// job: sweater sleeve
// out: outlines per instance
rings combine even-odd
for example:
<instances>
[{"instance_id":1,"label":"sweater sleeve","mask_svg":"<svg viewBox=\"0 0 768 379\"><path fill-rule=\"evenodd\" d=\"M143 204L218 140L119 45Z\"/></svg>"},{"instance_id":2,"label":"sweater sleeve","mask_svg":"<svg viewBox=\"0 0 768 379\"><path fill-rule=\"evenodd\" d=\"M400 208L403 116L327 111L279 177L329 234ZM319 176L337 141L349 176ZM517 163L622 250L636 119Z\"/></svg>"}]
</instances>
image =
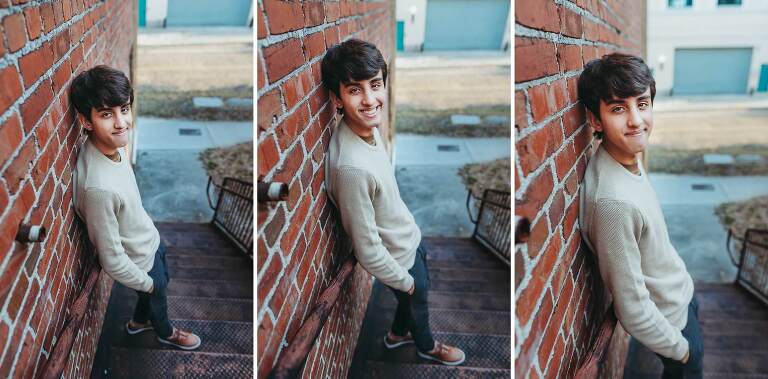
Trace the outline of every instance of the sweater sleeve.
<instances>
[{"instance_id":1,"label":"sweater sleeve","mask_svg":"<svg viewBox=\"0 0 768 379\"><path fill-rule=\"evenodd\" d=\"M649 292L646 287L641 265L642 258L638 243L643 227L642 216L637 208L625 202L611 200L598 202L595 209L591 239L596 249L601 277L613 296L614 305L618 319L628 333L649 349L663 356L677 360L682 360L688 350L688 342L677 328L670 323L650 298Z\"/></svg>"},{"instance_id":2,"label":"sweater sleeve","mask_svg":"<svg viewBox=\"0 0 768 379\"><path fill-rule=\"evenodd\" d=\"M357 259L361 266L384 284L404 292L409 291L414 282L413 278L391 255L382 242L377 229L373 201L376 185L373 177L363 170L354 168L344 167L337 170L336 185L336 196L343 226L345 230L351 237Z\"/></svg>"},{"instance_id":3,"label":"sweater sleeve","mask_svg":"<svg viewBox=\"0 0 768 379\"><path fill-rule=\"evenodd\" d=\"M90 238L96 249L101 266L113 279L126 286L138 291L147 292L153 287L153 279L132 261L125 252L120 239L117 215L120 205L120 201L117 195L112 192L99 189L89 189L84 193L83 203L84 217Z\"/></svg>"}]
</instances>

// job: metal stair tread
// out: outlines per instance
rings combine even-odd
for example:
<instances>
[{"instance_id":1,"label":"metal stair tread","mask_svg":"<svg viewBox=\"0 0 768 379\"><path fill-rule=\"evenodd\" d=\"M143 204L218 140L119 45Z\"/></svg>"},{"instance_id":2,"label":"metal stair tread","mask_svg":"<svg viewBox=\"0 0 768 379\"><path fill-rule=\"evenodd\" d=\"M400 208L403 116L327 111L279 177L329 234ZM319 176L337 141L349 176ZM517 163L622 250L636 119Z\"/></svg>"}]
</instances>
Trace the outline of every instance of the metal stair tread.
<instances>
[{"instance_id":1,"label":"metal stair tread","mask_svg":"<svg viewBox=\"0 0 768 379\"><path fill-rule=\"evenodd\" d=\"M202 343L199 349L194 351L239 354L251 354L253 350L253 324L249 322L205 320L171 319L171 324L175 327L192 332L200 336ZM175 348L157 342L155 331L148 331L133 335L129 335L124 328L115 329L112 339L112 347L122 347L167 350ZM131 318L124 316L121 320L123 325Z\"/></svg>"},{"instance_id":2,"label":"metal stair tread","mask_svg":"<svg viewBox=\"0 0 768 379\"><path fill-rule=\"evenodd\" d=\"M373 361L369 360L367 363L369 369L365 378L391 378L395 375L400 379L407 379L414 378L419 379L427 377L437 379L469 378L472 377L492 379L511 378L511 370L507 368L494 368L459 366L448 366L436 364L391 363L387 362ZM476 375L471 376L467 376L471 373Z\"/></svg>"},{"instance_id":3,"label":"metal stair tread","mask_svg":"<svg viewBox=\"0 0 768 379\"><path fill-rule=\"evenodd\" d=\"M488 335L468 333L433 333L434 339L460 348L466 353L466 360L463 366L468 367L499 368L509 368L511 364L511 335ZM415 345L408 345L389 350L384 347L383 342L379 342L375 348L369 351L368 361L377 361L393 363L410 363L419 364L428 362L417 355L417 351Z\"/></svg>"},{"instance_id":4,"label":"metal stair tread","mask_svg":"<svg viewBox=\"0 0 768 379\"><path fill-rule=\"evenodd\" d=\"M117 378L162 378L167 377L197 379L209 378L213 379L242 377L247 378L253 377L253 354L231 354L193 351L171 350L161 350L114 347L110 359L110 377Z\"/></svg>"}]
</instances>

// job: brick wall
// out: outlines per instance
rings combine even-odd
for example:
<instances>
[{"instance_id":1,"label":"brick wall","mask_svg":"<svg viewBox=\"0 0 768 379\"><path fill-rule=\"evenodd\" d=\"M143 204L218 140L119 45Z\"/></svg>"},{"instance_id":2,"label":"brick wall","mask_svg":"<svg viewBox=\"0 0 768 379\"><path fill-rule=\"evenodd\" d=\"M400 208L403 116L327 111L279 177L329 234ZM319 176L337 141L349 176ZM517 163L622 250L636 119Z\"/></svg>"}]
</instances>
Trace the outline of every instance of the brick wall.
<instances>
[{"instance_id":1,"label":"brick wall","mask_svg":"<svg viewBox=\"0 0 768 379\"><path fill-rule=\"evenodd\" d=\"M72 170L85 133L77 124L66 93L73 77L83 70L98 64L109 64L129 73L131 48L135 37L134 1L60 0L56 1L0 0L0 84L0 212L0 377L32 377L47 359L55 337L60 333L69 307L83 285L89 266L94 259L81 224L75 217L72 201ZM92 295L90 305L69 357L65 377L85 377L89 375L112 283L103 273ZM13 240L21 221L46 226L48 237L43 243L22 244Z\"/></svg>"},{"instance_id":2,"label":"brick wall","mask_svg":"<svg viewBox=\"0 0 768 379\"><path fill-rule=\"evenodd\" d=\"M631 0L517 0L515 22L515 125L516 131L515 182L516 213L531 220L531 235L527 244L516 246L515 257L516 312L515 325L515 371L518 378L570 377L583 357L597 320L589 316L602 305L591 289L599 276L595 264L581 247L581 238L578 228L578 190L588 161L594 149L592 131L585 123L584 108L577 101L577 79L585 63L608 53L619 51L640 55L644 52L645 2Z\"/></svg>"},{"instance_id":3,"label":"brick wall","mask_svg":"<svg viewBox=\"0 0 768 379\"><path fill-rule=\"evenodd\" d=\"M286 345L292 341L310 307L332 278L339 264L350 250L335 212L326 195L324 181L325 156L334 124L334 110L321 83L320 62L328 47L352 37L370 41L380 48L392 72L394 60L394 3L379 1L292 1L264 0L258 2L256 17L258 46L257 73L258 141L257 168L259 180L289 183L290 197L284 202L258 205L257 278L257 361L259 377L269 372ZM371 277L358 266L311 351L303 372L304 377L345 377L351 361L371 288ZM391 141L391 130L385 126L381 134Z\"/></svg>"}]
</instances>

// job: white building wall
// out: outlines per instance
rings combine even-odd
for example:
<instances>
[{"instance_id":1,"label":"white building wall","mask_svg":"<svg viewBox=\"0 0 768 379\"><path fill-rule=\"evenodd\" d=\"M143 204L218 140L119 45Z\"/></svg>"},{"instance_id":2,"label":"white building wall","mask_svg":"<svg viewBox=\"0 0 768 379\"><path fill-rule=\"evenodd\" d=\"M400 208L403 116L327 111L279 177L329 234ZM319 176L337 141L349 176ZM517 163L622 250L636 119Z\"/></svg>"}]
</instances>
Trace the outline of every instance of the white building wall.
<instances>
[{"instance_id":1,"label":"white building wall","mask_svg":"<svg viewBox=\"0 0 768 379\"><path fill-rule=\"evenodd\" d=\"M396 21L404 21L404 49L407 51L421 51L425 39L427 0L397 0L396 7Z\"/></svg>"},{"instance_id":2,"label":"white building wall","mask_svg":"<svg viewBox=\"0 0 768 379\"><path fill-rule=\"evenodd\" d=\"M667 8L668 0L647 0L648 9L647 32L647 63L653 69L657 85L657 93L668 94L673 85L674 59L676 48L752 48L752 59L748 83L749 90L757 89L761 64L768 64L768 0L743 0L741 6L717 6L717 0L693 0L693 6L689 8Z\"/></svg>"},{"instance_id":3,"label":"white building wall","mask_svg":"<svg viewBox=\"0 0 768 379\"><path fill-rule=\"evenodd\" d=\"M147 0L146 5L146 27L164 27L164 22L167 17L168 7L168 0Z\"/></svg>"}]
</instances>

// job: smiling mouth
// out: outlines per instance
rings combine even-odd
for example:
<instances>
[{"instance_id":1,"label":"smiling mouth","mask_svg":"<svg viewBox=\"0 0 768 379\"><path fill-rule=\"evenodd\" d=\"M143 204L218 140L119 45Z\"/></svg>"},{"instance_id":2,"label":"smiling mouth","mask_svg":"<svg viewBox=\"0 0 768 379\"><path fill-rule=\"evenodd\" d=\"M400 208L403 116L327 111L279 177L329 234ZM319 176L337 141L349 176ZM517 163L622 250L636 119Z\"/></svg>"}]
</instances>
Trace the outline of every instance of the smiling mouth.
<instances>
[{"instance_id":1,"label":"smiling mouth","mask_svg":"<svg viewBox=\"0 0 768 379\"><path fill-rule=\"evenodd\" d=\"M647 129L639 129L633 132L625 133L625 136L629 136L631 137L635 136L639 136L647 132Z\"/></svg>"},{"instance_id":2,"label":"smiling mouth","mask_svg":"<svg viewBox=\"0 0 768 379\"><path fill-rule=\"evenodd\" d=\"M365 116L371 118L375 117L378 113L381 108L381 106L378 106L373 108L365 110L361 110L361 113Z\"/></svg>"},{"instance_id":3,"label":"smiling mouth","mask_svg":"<svg viewBox=\"0 0 768 379\"><path fill-rule=\"evenodd\" d=\"M127 133L128 129L124 129L122 130L117 132L111 133L114 135L119 136L123 135Z\"/></svg>"}]
</instances>

